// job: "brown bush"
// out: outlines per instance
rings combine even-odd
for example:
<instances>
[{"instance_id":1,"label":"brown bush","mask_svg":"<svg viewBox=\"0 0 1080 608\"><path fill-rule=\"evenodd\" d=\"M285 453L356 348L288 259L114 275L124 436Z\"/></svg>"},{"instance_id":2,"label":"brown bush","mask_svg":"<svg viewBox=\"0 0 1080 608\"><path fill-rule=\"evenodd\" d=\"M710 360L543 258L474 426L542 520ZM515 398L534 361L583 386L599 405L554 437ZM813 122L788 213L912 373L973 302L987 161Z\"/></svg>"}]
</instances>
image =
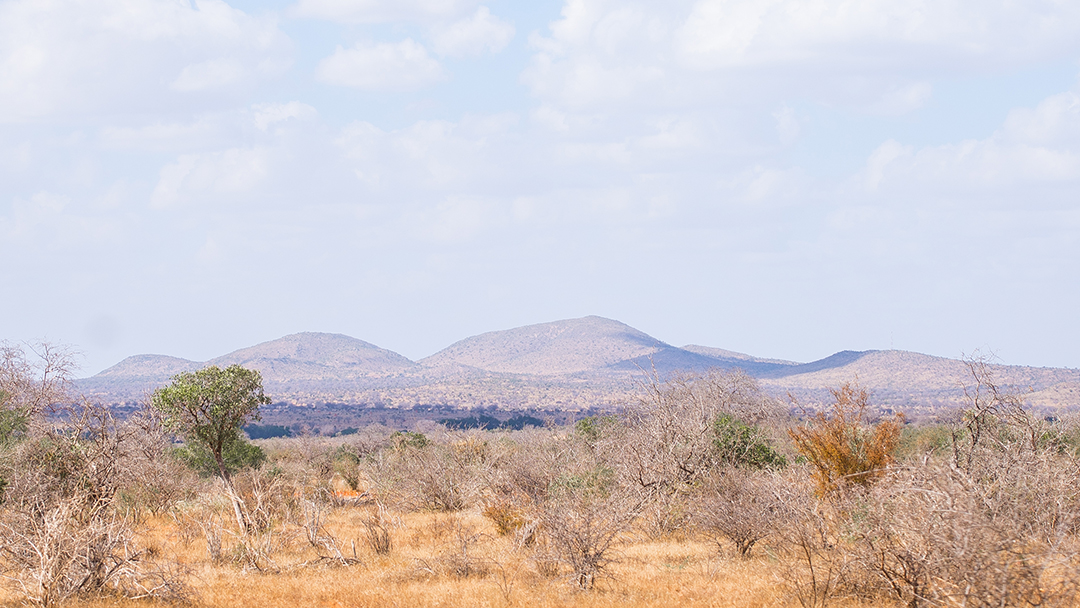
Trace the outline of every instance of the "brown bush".
<instances>
[{"instance_id":1,"label":"brown bush","mask_svg":"<svg viewBox=\"0 0 1080 608\"><path fill-rule=\"evenodd\" d=\"M799 453L805 457L813 467L819 492L823 495L838 491L844 486L852 484L867 486L885 474L886 468L893 460L892 454L898 443L904 419L900 413L890 420L884 420L871 427L868 423L869 392L853 383L846 383L837 389L830 389L834 399L831 416L819 411L806 426L788 431Z\"/></svg>"}]
</instances>

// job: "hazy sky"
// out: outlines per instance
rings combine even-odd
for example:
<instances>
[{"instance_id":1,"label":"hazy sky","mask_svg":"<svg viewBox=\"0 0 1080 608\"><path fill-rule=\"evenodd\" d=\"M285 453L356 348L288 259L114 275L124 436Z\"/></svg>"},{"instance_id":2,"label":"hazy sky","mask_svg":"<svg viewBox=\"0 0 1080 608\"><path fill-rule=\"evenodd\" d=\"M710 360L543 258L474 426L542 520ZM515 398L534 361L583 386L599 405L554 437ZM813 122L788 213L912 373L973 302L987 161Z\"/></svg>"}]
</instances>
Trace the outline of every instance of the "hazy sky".
<instances>
[{"instance_id":1,"label":"hazy sky","mask_svg":"<svg viewBox=\"0 0 1080 608\"><path fill-rule=\"evenodd\" d=\"M80 347L88 375L135 353L161 353L201 360L300 330L346 333L417 359L480 332L592 314L615 318L675 345L693 343L806 362L843 349L903 349L950 357L989 348L1007 363L1079 367L1080 353L1080 2L1072 0L758 0L525 2L448 0L0 0L0 339L51 339Z\"/></svg>"}]
</instances>

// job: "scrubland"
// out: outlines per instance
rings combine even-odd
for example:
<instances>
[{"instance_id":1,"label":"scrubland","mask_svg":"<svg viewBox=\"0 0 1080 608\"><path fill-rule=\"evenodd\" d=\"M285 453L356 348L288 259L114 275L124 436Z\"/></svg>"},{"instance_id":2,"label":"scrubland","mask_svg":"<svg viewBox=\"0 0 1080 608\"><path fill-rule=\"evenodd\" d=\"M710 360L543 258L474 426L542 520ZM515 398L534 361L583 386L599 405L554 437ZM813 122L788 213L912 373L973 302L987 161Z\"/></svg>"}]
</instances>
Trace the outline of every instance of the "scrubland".
<instances>
[{"instance_id":1,"label":"scrubland","mask_svg":"<svg viewBox=\"0 0 1080 608\"><path fill-rule=\"evenodd\" d=\"M197 606L994 606L1075 606L1080 576L1080 473L1074 424L1034 417L975 360L965 409L944 413L936 423L915 428L899 416L876 416L869 395L852 383L836 388L832 410L795 416L743 374L722 372L643 382L639 398L614 415L583 419L572 426L509 432L397 432L374 426L344 438L303 437L237 443L224 478L189 446L177 447L152 409L119 421L103 408L83 404L44 415L62 388L9 353L0 384L0 489L0 600L8 605L123 606L182 604Z\"/></svg>"}]
</instances>

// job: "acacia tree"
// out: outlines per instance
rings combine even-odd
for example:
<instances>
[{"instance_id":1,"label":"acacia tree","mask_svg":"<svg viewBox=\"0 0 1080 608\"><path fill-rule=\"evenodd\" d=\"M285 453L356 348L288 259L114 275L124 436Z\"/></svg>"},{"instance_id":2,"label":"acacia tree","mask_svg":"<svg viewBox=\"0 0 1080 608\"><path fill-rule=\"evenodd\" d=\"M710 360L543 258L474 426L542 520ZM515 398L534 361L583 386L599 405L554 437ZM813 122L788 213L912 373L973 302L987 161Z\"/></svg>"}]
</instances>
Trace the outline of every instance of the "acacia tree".
<instances>
[{"instance_id":1,"label":"acacia tree","mask_svg":"<svg viewBox=\"0 0 1080 608\"><path fill-rule=\"evenodd\" d=\"M170 385L160 388L152 394L151 406L164 416L163 425L182 436L187 443L206 448L213 457L221 477L230 485L230 474L225 458L226 450L241 440L241 429L247 422L260 420L259 407L270 403L271 399L264 394L260 372L233 365L223 369L213 365L194 372L184 372L174 376Z\"/></svg>"}]
</instances>

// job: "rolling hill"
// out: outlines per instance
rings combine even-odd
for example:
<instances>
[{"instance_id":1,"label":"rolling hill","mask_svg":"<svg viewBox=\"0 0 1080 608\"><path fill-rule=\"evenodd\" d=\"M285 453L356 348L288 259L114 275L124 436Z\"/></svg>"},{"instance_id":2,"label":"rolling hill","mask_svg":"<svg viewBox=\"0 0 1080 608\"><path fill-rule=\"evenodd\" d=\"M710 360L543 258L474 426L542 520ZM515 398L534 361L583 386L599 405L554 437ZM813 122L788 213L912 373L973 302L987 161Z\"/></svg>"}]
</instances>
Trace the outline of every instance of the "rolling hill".
<instances>
[{"instance_id":1,"label":"rolling hill","mask_svg":"<svg viewBox=\"0 0 1080 608\"><path fill-rule=\"evenodd\" d=\"M460 341L418 362L361 340L340 334L300 333L241 349L203 363L159 355L135 355L92 377L76 381L77 387L91 398L112 403L139 401L175 374L209 365L239 364L261 371L266 389L276 400L302 406L342 403L342 407L371 406L397 408L424 407L578 410L615 407L633 400L638 383L653 371L662 376L681 371L738 368L757 378L765 389L778 396L792 395L810 407L829 401L828 389L854 379L872 391L874 402L884 407L925 412L962 403L964 383L970 383L970 371L963 361L904 351L843 351L808 364L765 358L695 344L678 348L618 321L592 316L484 333ZM997 365L992 368L1000 383L1025 391L1030 404L1048 408L1080 406L1080 370Z\"/></svg>"},{"instance_id":2,"label":"rolling hill","mask_svg":"<svg viewBox=\"0 0 1080 608\"><path fill-rule=\"evenodd\" d=\"M431 356L421 360L421 364L428 367L440 367L453 364L462 365L493 372L544 376L598 371L629 360L650 355L670 347L657 339L620 322L595 316L526 326L508 330L489 332L462 340Z\"/></svg>"}]
</instances>

